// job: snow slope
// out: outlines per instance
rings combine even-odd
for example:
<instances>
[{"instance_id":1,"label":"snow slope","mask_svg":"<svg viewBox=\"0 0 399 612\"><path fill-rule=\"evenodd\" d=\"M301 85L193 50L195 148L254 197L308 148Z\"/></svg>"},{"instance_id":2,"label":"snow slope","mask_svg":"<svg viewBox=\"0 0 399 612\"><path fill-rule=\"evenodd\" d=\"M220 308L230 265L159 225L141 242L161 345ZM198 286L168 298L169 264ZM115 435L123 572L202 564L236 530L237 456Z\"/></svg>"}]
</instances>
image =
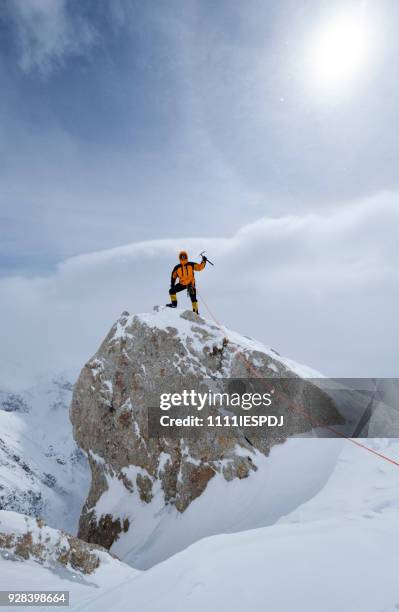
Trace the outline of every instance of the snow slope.
<instances>
[{"instance_id":1,"label":"snow slope","mask_svg":"<svg viewBox=\"0 0 399 612\"><path fill-rule=\"evenodd\" d=\"M288 440L282 445L273 446L268 458L255 450L253 460L258 469L243 480L236 479L227 483L220 473L214 476L203 493L182 514L172 506L165 506L160 485L150 504L139 501L135 492L131 496L135 507L134 528L131 534L122 533L110 550L120 558L135 568L146 569L180 551L199 539L212 535L236 532L272 524L317 493L329 478L343 444L342 440L305 439L297 438ZM124 516L127 512L126 492L121 481L116 478L109 478L109 489L104 492L97 505L97 512L106 513L111 509L116 516Z\"/></svg>"},{"instance_id":2,"label":"snow slope","mask_svg":"<svg viewBox=\"0 0 399 612\"><path fill-rule=\"evenodd\" d=\"M113 608L121 612L137 609L146 612L163 612L168 609L177 612L195 612L227 610L241 612L245 609L291 612L396 612L399 608L399 582L397 578L399 559L399 469L345 442L336 467L327 484L315 497L272 526L248 531L205 538L164 562L118 587L116 609L114 591L102 593L87 605L77 604L72 610L103 612ZM399 458L399 441L376 440L371 444ZM231 510L226 502L226 518Z\"/></svg>"}]
</instances>

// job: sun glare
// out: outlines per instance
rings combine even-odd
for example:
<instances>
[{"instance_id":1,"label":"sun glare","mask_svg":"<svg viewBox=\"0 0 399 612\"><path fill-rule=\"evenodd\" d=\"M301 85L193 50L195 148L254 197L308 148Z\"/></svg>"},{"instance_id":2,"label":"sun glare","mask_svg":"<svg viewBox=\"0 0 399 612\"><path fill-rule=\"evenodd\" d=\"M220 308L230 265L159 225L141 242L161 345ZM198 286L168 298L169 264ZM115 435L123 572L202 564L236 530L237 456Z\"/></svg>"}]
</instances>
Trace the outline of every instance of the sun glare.
<instances>
[{"instance_id":1,"label":"sun glare","mask_svg":"<svg viewBox=\"0 0 399 612\"><path fill-rule=\"evenodd\" d=\"M349 13L340 14L321 25L313 34L309 48L308 65L309 79L312 86L324 94L335 94L340 92L365 73L373 46L373 33L371 24L366 18L364 14Z\"/></svg>"}]
</instances>

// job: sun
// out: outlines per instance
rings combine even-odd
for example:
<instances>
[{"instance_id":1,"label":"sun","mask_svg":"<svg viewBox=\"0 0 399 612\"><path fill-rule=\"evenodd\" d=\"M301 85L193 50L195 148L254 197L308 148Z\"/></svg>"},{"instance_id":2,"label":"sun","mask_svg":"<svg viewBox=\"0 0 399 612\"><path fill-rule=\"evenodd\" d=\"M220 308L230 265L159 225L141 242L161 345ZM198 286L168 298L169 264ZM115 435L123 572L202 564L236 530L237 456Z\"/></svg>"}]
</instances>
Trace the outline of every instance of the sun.
<instances>
[{"instance_id":1,"label":"sun","mask_svg":"<svg viewBox=\"0 0 399 612\"><path fill-rule=\"evenodd\" d=\"M371 23L363 13L349 12L343 12L325 21L313 32L308 49L307 64L308 79L313 89L317 89L321 94L332 95L343 91L351 85L366 72L373 48L374 40L374 35Z\"/></svg>"}]
</instances>

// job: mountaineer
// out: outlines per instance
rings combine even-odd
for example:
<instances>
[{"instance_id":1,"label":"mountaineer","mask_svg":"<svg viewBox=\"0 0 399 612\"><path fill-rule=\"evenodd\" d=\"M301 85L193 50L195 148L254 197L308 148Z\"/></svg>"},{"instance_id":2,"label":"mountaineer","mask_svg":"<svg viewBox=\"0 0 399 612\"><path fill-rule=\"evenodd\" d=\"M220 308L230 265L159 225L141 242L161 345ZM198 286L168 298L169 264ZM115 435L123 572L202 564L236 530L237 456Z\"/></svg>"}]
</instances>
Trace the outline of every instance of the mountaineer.
<instances>
[{"instance_id":1,"label":"mountaineer","mask_svg":"<svg viewBox=\"0 0 399 612\"><path fill-rule=\"evenodd\" d=\"M176 293L186 289L191 300L193 312L198 314L198 304L196 294L194 271L200 271L204 269L207 262L207 259L203 254L201 263L199 263L188 261L188 255L186 251L181 251L179 254L179 262L173 269L171 276L171 286L169 292L171 303L165 305L174 309L177 305L177 300Z\"/></svg>"}]
</instances>

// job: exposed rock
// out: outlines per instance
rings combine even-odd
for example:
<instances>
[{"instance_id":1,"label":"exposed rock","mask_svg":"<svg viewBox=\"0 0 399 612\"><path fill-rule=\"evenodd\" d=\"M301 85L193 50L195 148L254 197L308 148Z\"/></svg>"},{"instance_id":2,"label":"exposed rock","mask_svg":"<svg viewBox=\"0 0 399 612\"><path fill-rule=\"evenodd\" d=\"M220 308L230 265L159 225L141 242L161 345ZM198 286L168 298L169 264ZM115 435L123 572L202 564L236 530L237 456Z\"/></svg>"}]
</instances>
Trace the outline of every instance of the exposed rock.
<instances>
[{"instance_id":1,"label":"exposed rock","mask_svg":"<svg viewBox=\"0 0 399 612\"><path fill-rule=\"evenodd\" d=\"M108 554L103 547L85 542L61 530L57 530L47 526L42 519L36 519L8 511L0 511L0 552L7 555L7 558L23 560L31 559L45 566L54 568L62 566L71 571L76 571L84 575L91 575L99 566L102 559L106 558Z\"/></svg>"},{"instance_id":2,"label":"exposed rock","mask_svg":"<svg viewBox=\"0 0 399 612\"><path fill-rule=\"evenodd\" d=\"M277 389L284 391L284 384L289 386L290 395L300 404L305 402L317 423L330 424L340 422L340 416L330 398L319 390L316 401L311 401L310 384L295 374L275 352L252 340L224 330L188 311L161 309L150 314L131 316L125 311L112 328L95 355L85 365L76 383L70 412L75 440L87 454L92 472L92 484L80 518L79 537L89 542L98 542L109 549L122 533L134 529L135 513L142 510L141 504L150 504L155 494L162 495L164 506L172 505L182 514L202 493L217 473L227 480L244 479L257 470L254 450L267 455L272 445L283 441L290 434L309 430L312 425L300 414L292 414L290 430L283 436L276 432L265 438L250 438L238 430L236 437L210 432L195 438L173 439L148 437L147 428L147 408L155 406L154 399L162 393L179 392L185 389L201 389L204 380L247 379L256 376L274 378ZM282 376L289 377L291 381L279 382Z\"/></svg>"},{"instance_id":3,"label":"exposed rock","mask_svg":"<svg viewBox=\"0 0 399 612\"><path fill-rule=\"evenodd\" d=\"M9 412L16 412L25 413L29 412L29 406L25 400L20 394L16 393L9 393L0 390L0 409Z\"/></svg>"},{"instance_id":4,"label":"exposed rock","mask_svg":"<svg viewBox=\"0 0 399 612\"><path fill-rule=\"evenodd\" d=\"M88 541L100 544L106 548L110 548L115 540L122 531L127 532L129 527L129 523L128 519L124 519L122 523L119 518L115 519L109 514L101 516L99 521L92 521L89 525Z\"/></svg>"}]
</instances>

